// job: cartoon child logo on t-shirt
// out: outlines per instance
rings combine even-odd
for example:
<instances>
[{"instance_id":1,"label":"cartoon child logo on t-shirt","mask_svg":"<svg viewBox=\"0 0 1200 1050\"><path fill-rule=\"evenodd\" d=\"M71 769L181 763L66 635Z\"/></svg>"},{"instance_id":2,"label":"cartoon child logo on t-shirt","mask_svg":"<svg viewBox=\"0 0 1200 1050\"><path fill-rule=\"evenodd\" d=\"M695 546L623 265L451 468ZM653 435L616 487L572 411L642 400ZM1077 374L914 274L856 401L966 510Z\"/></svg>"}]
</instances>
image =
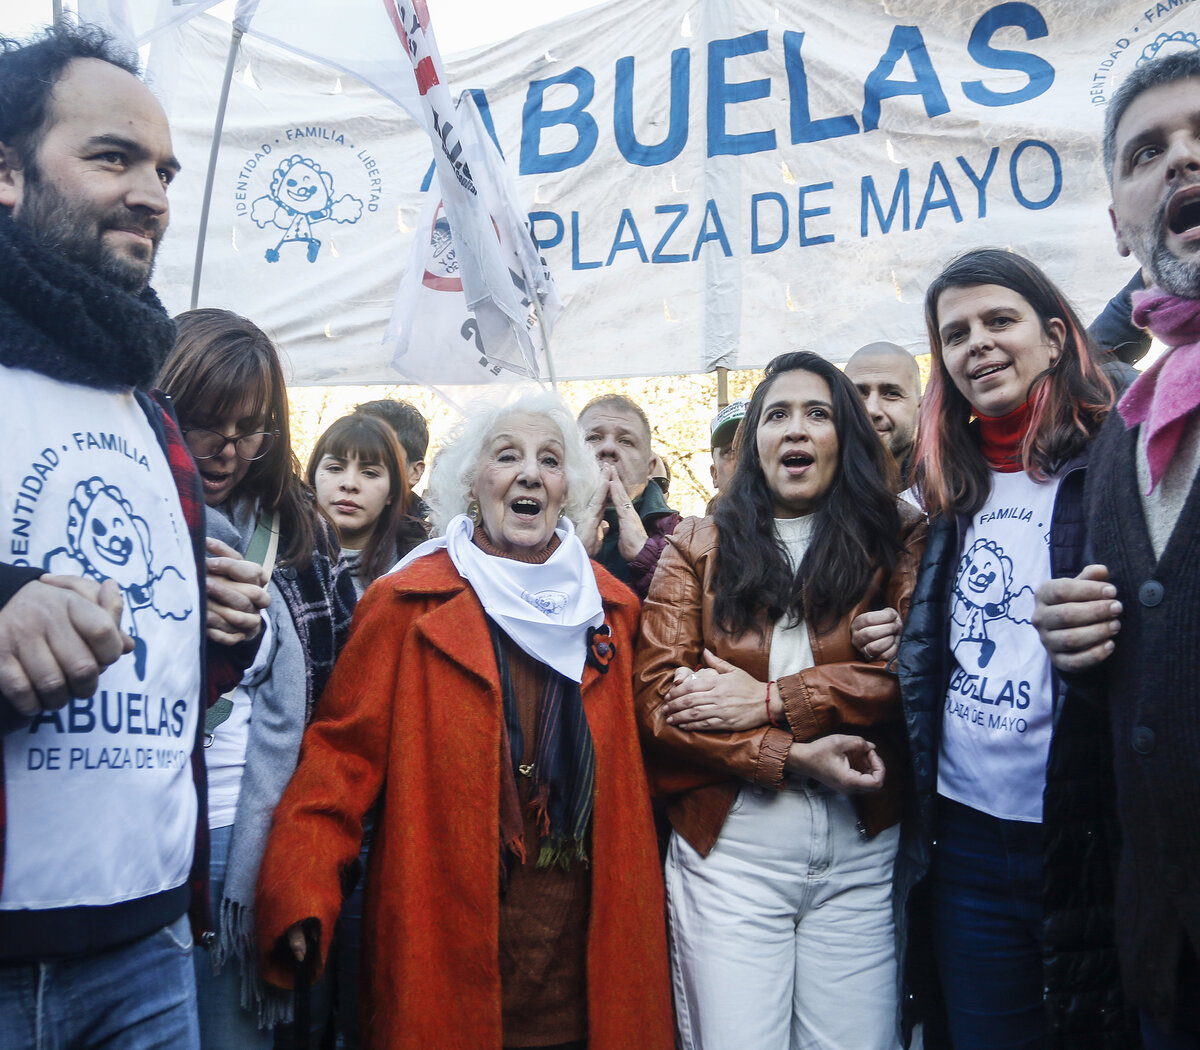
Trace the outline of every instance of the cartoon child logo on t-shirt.
<instances>
[{"instance_id":1,"label":"cartoon child logo on t-shirt","mask_svg":"<svg viewBox=\"0 0 1200 1050\"><path fill-rule=\"evenodd\" d=\"M125 628L135 641L134 658L137 677L144 681L147 645L137 629L137 621L147 608L161 619L185 620L193 611L185 577L175 567L168 565L155 570L149 528L116 486L107 484L99 476L77 483L68 508L66 531L67 546L54 549L44 558L43 567L51 572L67 575L83 575L99 582L113 578L122 592L126 621Z\"/></svg>"},{"instance_id":2,"label":"cartoon child logo on t-shirt","mask_svg":"<svg viewBox=\"0 0 1200 1050\"><path fill-rule=\"evenodd\" d=\"M1034 600L1034 591L1026 585L1014 593L1012 589L1012 561L993 540L979 539L963 554L955 583L951 614L953 620L962 630L962 634L954 646L954 652L961 666L967 666L966 657L970 656L979 669L986 668L996 649L995 640L989 636L988 624L1001 620L1026 624L1030 623Z\"/></svg>"}]
</instances>

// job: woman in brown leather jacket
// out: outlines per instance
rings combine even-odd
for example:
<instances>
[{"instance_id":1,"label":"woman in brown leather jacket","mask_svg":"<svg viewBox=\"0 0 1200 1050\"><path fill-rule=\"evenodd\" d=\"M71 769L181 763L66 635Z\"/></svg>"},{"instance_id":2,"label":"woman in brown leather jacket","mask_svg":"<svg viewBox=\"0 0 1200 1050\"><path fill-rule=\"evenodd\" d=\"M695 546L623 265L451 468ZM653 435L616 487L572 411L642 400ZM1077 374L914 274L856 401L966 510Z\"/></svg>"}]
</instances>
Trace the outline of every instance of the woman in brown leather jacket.
<instances>
[{"instance_id":1,"label":"woman in brown leather jacket","mask_svg":"<svg viewBox=\"0 0 1200 1050\"><path fill-rule=\"evenodd\" d=\"M890 896L905 755L897 680L882 663L864 662L851 646L849 624L857 613L888 605L905 613L926 528L919 514L893 496L891 460L871 427L856 391L840 370L815 354L798 351L771 361L746 413L734 477L709 518L686 520L671 537L645 604L635 668L636 703L655 787L666 796L673 830L666 866L679 1041L684 1050L787 1050L800 1046L868 1050L896 1048L896 976Z\"/></svg>"}]
</instances>

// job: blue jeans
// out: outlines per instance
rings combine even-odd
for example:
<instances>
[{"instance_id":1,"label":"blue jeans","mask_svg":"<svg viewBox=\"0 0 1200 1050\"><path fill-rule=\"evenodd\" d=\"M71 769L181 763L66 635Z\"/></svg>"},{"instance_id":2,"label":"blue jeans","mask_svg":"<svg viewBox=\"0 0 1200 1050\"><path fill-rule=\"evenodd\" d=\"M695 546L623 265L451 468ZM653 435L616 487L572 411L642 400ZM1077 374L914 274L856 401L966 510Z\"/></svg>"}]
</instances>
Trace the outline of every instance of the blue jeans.
<instances>
[{"instance_id":1,"label":"blue jeans","mask_svg":"<svg viewBox=\"0 0 1200 1050\"><path fill-rule=\"evenodd\" d=\"M0 1050L70 1050L87 1047L109 1047L120 1050L199 1050L199 1040L191 959L192 939L186 914L167 927L129 943L102 952L46 962L0 965Z\"/></svg>"},{"instance_id":2,"label":"blue jeans","mask_svg":"<svg viewBox=\"0 0 1200 1050\"><path fill-rule=\"evenodd\" d=\"M1042 978L1042 825L999 819L940 797L930 881L934 945L954 1050L1040 1050L1045 1044L1047 1031Z\"/></svg>"},{"instance_id":3,"label":"blue jeans","mask_svg":"<svg viewBox=\"0 0 1200 1050\"><path fill-rule=\"evenodd\" d=\"M271 1030L259 1030L255 1013L241 1008L241 967L236 959L228 960L219 974L214 974L210 950L200 947L194 952L194 975L202 1046L207 1050L256 1050L270 1050L273 1040ZM210 899L214 923L219 924L220 904L223 895L227 863L233 828L228 826L212 830L210 838Z\"/></svg>"}]
</instances>

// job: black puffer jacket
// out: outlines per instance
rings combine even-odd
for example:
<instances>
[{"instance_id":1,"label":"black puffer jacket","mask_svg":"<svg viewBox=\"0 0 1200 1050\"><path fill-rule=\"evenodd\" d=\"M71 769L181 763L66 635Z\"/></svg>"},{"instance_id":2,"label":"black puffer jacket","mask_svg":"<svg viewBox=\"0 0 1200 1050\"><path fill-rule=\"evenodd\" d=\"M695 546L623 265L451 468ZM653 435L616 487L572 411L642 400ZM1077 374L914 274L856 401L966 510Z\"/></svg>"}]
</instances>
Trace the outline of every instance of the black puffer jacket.
<instances>
[{"instance_id":1,"label":"black puffer jacket","mask_svg":"<svg viewBox=\"0 0 1200 1050\"><path fill-rule=\"evenodd\" d=\"M1140 1045L1134 1016L1126 1009L1121 993L1113 933L1113 895L1117 829L1111 746L1107 718L1055 676L1054 730L1049 753L1044 801L1044 984L1051 1045L1064 1050L1119 1050ZM895 878L896 924L900 956L901 1020L906 1046L914 1024L924 1021L926 1050L948 1046L928 924L925 878L930 868L942 713L951 667L949 643L950 597L968 519L933 519L901 644L899 674L913 765L913 794L907 801ZM1076 575L1086 562L1083 495L1086 455L1067 464L1056 499L1051 526L1051 567L1054 577Z\"/></svg>"}]
</instances>

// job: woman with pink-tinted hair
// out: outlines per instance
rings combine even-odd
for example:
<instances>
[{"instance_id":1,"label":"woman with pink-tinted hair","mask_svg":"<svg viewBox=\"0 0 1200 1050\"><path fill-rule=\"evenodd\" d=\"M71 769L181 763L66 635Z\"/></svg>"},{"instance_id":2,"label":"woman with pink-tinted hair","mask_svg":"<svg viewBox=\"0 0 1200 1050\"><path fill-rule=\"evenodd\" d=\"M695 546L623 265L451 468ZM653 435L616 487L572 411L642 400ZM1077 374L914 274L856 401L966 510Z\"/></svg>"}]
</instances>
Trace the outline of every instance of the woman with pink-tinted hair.
<instances>
[{"instance_id":1,"label":"woman with pink-tinted hair","mask_svg":"<svg viewBox=\"0 0 1200 1050\"><path fill-rule=\"evenodd\" d=\"M929 286L925 304L933 366L921 413L913 481L931 518L929 537L899 650L899 673L913 765L913 801L903 828L896 876L906 1035L915 1021L925 1022L926 1048L951 1043L956 1050L1042 1049L1056 1036L1070 1035L1075 1045L1120 1046L1123 1019L1112 935L1110 844L1116 828L1107 721L1055 674L1032 622L1035 590L1053 576L1076 575L1086 563L1083 494L1088 449L1114 397L1074 309L1039 267L1013 252L980 248L955 259ZM887 656L893 642L882 625L863 631L855 639L871 657Z\"/></svg>"}]
</instances>

